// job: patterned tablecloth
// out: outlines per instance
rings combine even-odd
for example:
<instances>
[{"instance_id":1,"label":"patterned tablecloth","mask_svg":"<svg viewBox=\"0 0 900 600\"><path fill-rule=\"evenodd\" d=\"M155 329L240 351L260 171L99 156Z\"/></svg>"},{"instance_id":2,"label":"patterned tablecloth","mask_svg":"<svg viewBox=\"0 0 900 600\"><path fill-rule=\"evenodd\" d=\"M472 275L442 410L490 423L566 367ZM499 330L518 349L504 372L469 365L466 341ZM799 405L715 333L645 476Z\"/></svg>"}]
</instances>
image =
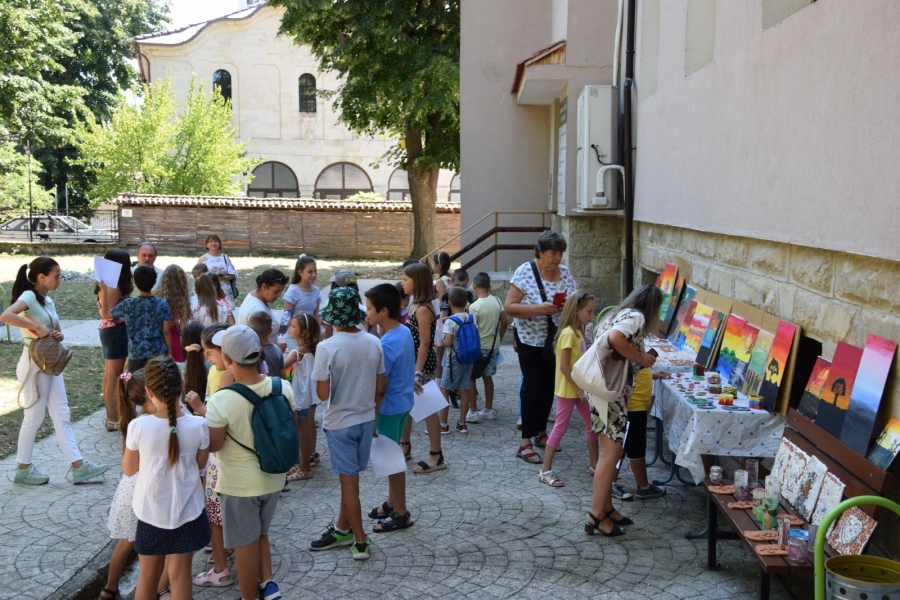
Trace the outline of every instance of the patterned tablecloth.
<instances>
[{"instance_id":1,"label":"patterned tablecloth","mask_svg":"<svg viewBox=\"0 0 900 600\"><path fill-rule=\"evenodd\" d=\"M657 351L657 361L653 368L654 372L662 370L672 373L688 373L692 371L696 356L684 351L679 350L665 339L655 339L645 341L645 345L649 351L651 348Z\"/></svg>"},{"instance_id":2,"label":"patterned tablecloth","mask_svg":"<svg viewBox=\"0 0 900 600\"><path fill-rule=\"evenodd\" d=\"M785 424L784 417L761 410L752 410L748 412L732 412L719 407L712 409L700 409L688 401L676 387L676 380L657 380L655 388L655 401L650 414L661 419L670 450L675 454L676 464L688 469L695 481L700 481L706 476L701 459L701 455L759 457L774 457L778 449ZM740 394L734 405L747 406L747 398Z\"/></svg>"}]
</instances>

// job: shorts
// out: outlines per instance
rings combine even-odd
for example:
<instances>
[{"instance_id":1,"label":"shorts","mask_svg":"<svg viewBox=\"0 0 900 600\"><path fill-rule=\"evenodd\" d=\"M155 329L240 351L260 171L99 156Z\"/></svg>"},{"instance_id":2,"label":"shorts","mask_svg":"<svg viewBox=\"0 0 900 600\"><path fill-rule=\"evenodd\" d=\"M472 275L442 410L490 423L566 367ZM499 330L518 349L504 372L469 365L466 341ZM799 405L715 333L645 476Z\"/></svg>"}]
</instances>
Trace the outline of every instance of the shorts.
<instances>
[{"instance_id":1,"label":"shorts","mask_svg":"<svg viewBox=\"0 0 900 600\"><path fill-rule=\"evenodd\" d=\"M281 492L277 491L266 495L249 497L239 497L219 493L221 509L224 542L224 546L230 549L239 548L255 542L262 536L267 536Z\"/></svg>"},{"instance_id":2,"label":"shorts","mask_svg":"<svg viewBox=\"0 0 900 600\"><path fill-rule=\"evenodd\" d=\"M148 358L144 358L140 359L132 358L128 358L126 369L133 373L144 368L144 367L149 361L152 357Z\"/></svg>"},{"instance_id":3,"label":"shorts","mask_svg":"<svg viewBox=\"0 0 900 600\"><path fill-rule=\"evenodd\" d=\"M333 474L350 476L357 475L367 468L371 449L373 434L375 427L375 421L369 421L364 423L341 429L331 430L325 430L327 444Z\"/></svg>"},{"instance_id":4,"label":"shorts","mask_svg":"<svg viewBox=\"0 0 900 600\"><path fill-rule=\"evenodd\" d=\"M377 414L375 423L376 425L375 429L378 435L382 435L396 442L400 442L405 426L409 411L403 413L392 415L387 415Z\"/></svg>"},{"instance_id":5,"label":"shorts","mask_svg":"<svg viewBox=\"0 0 900 600\"><path fill-rule=\"evenodd\" d=\"M470 389L473 366L472 364L465 365L460 363L452 356L448 359L448 365L444 367L440 383L440 388L448 390L466 390Z\"/></svg>"},{"instance_id":6,"label":"shorts","mask_svg":"<svg viewBox=\"0 0 900 600\"><path fill-rule=\"evenodd\" d=\"M302 419L307 417L310 411L309 407L306 408L301 410L295 410L295 414L297 419Z\"/></svg>"},{"instance_id":7,"label":"shorts","mask_svg":"<svg viewBox=\"0 0 900 600\"><path fill-rule=\"evenodd\" d=\"M163 529L138 520L134 549L139 555L152 556L163 556L177 554L193 553L205 547L211 541L211 531L205 508L197 518L174 529Z\"/></svg>"},{"instance_id":8,"label":"shorts","mask_svg":"<svg viewBox=\"0 0 900 600\"><path fill-rule=\"evenodd\" d=\"M112 327L103 328L99 330L99 337L103 352L104 359L111 360L116 360L128 358L128 339L126 325L125 323L119 323Z\"/></svg>"},{"instance_id":9,"label":"shorts","mask_svg":"<svg viewBox=\"0 0 900 600\"><path fill-rule=\"evenodd\" d=\"M646 458L647 431L648 415L648 411L629 411L627 416L628 422L628 432L624 444L624 450L627 457L631 460L637 460Z\"/></svg>"},{"instance_id":10,"label":"shorts","mask_svg":"<svg viewBox=\"0 0 900 600\"><path fill-rule=\"evenodd\" d=\"M498 347L493 350L487 349L482 349L481 356L490 359L483 373L482 377L491 377L496 374L497 368L497 362L500 351Z\"/></svg>"}]
</instances>

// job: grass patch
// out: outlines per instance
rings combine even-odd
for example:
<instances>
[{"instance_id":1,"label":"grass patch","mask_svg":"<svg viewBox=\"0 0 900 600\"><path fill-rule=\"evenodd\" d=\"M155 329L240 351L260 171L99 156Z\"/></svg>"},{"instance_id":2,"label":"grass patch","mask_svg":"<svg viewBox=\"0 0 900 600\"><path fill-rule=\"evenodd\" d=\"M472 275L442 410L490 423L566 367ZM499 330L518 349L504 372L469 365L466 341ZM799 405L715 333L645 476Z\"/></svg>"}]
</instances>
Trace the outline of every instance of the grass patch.
<instances>
[{"instance_id":1,"label":"grass patch","mask_svg":"<svg viewBox=\"0 0 900 600\"><path fill-rule=\"evenodd\" d=\"M90 415L104 407L101 396L101 391L104 362L101 348L89 347L72 347L73 356L64 373L69 404L73 423ZM18 406L17 397L19 386L15 371L22 352L22 343L11 344L4 341L0 343L0 458L5 458L16 451L19 430L23 416L23 410ZM52 422L47 414L37 436L39 440L53 434Z\"/></svg>"}]
</instances>

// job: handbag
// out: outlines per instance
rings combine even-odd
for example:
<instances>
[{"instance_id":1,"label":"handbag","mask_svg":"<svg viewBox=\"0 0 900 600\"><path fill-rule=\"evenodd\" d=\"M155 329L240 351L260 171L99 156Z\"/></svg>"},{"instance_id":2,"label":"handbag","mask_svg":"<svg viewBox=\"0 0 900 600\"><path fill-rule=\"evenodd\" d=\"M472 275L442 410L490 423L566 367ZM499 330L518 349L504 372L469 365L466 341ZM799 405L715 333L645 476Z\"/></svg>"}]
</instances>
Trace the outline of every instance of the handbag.
<instances>
[{"instance_id":1,"label":"handbag","mask_svg":"<svg viewBox=\"0 0 900 600\"><path fill-rule=\"evenodd\" d=\"M551 315L546 315L547 321L547 335L545 339L541 357L548 362L556 364L555 341L558 328L554 322ZM530 263L540 294L541 298L544 303L548 301L537 266L534 260Z\"/></svg>"},{"instance_id":2,"label":"handbag","mask_svg":"<svg viewBox=\"0 0 900 600\"><path fill-rule=\"evenodd\" d=\"M33 407L39 400L38 375L42 372L56 377L62 373L72 357L72 351L50 335L39 338L32 338L28 348L30 362L37 366L39 371L34 374L35 401L29 406L22 406L20 400L21 394L30 373L30 365L29 371L20 387L17 397L17 402L22 409ZM44 309L50 319L51 329L55 327L52 315Z\"/></svg>"},{"instance_id":3,"label":"handbag","mask_svg":"<svg viewBox=\"0 0 900 600\"><path fill-rule=\"evenodd\" d=\"M230 284L232 299L237 299L239 295L239 291L236 283L237 275L236 270L227 255L224 255L224 257L227 265L231 266L235 273L235 277L227 283Z\"/></svg>"},{"instance_id":4,"label":"handbag","mask_svg":"<svg viewBox=\"0 0 900 600\"><path fill-rule=\"evenodd\" d=\"M472 377L473 380L482 378L493 356L493 353L500 325L500 321L498 318L498 323L495 332L489 354L486 356L482 355L477 358L473 366ZM501 305L501 315L502 313L502 303ZM499 303L499 299L495 298Z\"/></svg>"},{"instance_id":5,"label":"handbag","mask_svg":"<svg viewBox=\"0 0 900 600\"><path fill-rule=\"evenodd\" d=\"M603 341L608 346L608 336L605 334L597 339L580 358L576 361L571 370L571 377L578 387L587 392L588 400L597 412L602 422L606 424L609 403L615 401L621 389L621 385L616 389L611 389L607 387L602 364L604 360L610 357L613 351L611 347L603 348ZM621 384L624 385L624 377Z\"/></svg>"}]
</instances>

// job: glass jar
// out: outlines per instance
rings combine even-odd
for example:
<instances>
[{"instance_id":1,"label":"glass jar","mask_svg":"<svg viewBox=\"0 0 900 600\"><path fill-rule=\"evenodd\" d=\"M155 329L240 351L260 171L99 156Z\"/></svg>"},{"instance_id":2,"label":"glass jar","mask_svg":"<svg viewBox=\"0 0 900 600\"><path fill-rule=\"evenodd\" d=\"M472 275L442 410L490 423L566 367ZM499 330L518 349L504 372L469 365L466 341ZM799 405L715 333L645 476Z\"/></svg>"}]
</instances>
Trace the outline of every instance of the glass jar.
<instances>
[{"instance_id":1,"label":"glass jar","mask_svg":"<svg viewBox=\"0 0 900 600\"><path fill-rule=\"evenodd\" d=\"M790 537L787 541L788 558L792 561L797 562L806 562L808 557L808 544L804 539L797 537Z\"/></svg>"},{"instance_id":2,"label":"glass jar","mask_svg":"<svg viewBox=\"0 0 900 600\"><path fill-rule=\"evenodd\" d=\"M712 466L710 469L709 476L711 484L716 485L721 485L723 481L723 470L721 466Z\"/></svg>"},{"instance_id":3,"label":"glass jar","mask_svg":"<svg viewBox=\"0 0 900 600\"><path fill-rule=\"evenodd\" d=\"M748 471L741 469L734 472L734 485L735 489L734 496L737 500L747 500L749 496L748 477Z\"/></svg>"}]
</instances>

